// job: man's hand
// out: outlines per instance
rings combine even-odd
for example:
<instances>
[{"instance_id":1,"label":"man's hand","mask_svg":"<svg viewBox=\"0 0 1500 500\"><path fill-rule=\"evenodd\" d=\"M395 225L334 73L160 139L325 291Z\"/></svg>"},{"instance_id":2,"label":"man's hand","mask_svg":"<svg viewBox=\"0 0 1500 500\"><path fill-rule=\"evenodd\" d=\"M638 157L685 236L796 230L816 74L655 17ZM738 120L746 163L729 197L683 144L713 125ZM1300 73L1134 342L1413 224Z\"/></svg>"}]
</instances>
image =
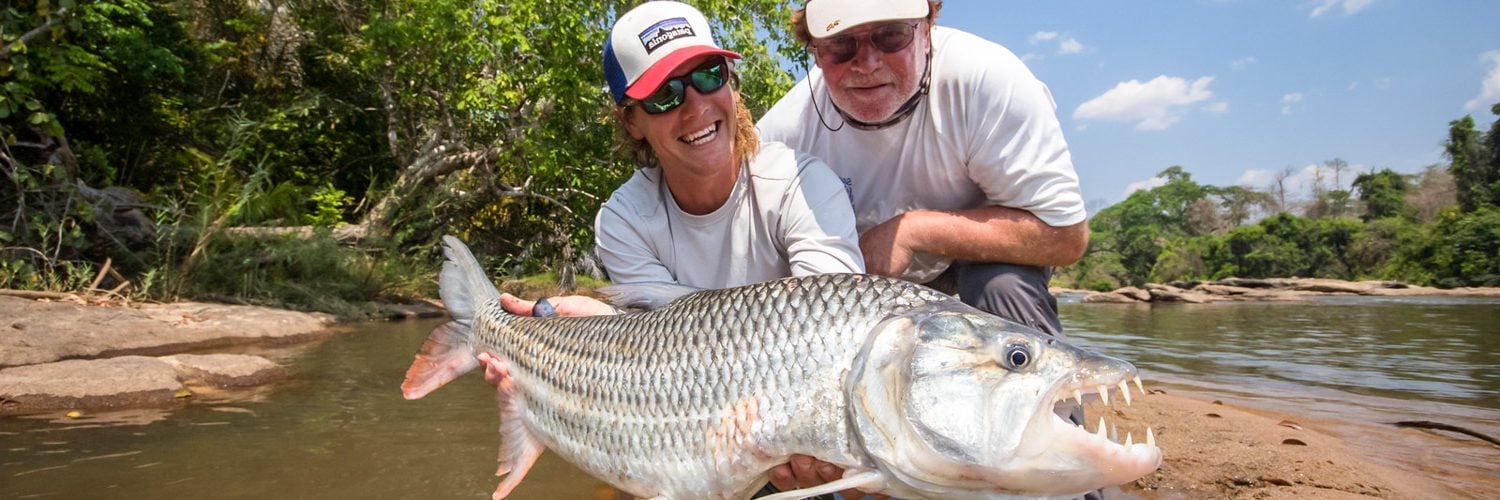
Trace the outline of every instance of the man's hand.
<instances>
[{"instance_id":1,"label":"man's hand","mask_svg":"<svg viewBox=\"0 0 1500 500\"><path fill-rule=\"evenodd\" d=\"M859 235L859 245L864 258L867 273L892 277L900 277L910 265L912 257L912 251L902 239L901 226L903 222L903 215L898 215L866 230Z\"/></svg>"},{"instance_id":2,"label":"man's hand","mask_svg":"<svg viewBox=\"0 0 1500 500\"><path fill-rule=\"evenodd\" d=\"M477 358L484 367L484 380L489 384L498 388L500 383L508 376L508 369L499 361L487 353L480 353Z\"/></svg>"},{"instance_id":3,"label":"man's hand","mask_svg":"<svg viewBox=\"0 0 1500 500\"><path fill-rule=\"evenodd\" d=\"M844 470L833 464L821 461L813 457L805 455L793 455L787 464L779 465L770 470L770 483L782 492L825 484L842 478ZM864 497L865 493L855 489L850 489L839 492L845 499L859 499Z\"/></svg>"},{"instance_id":4,"label":"man's hand","mask_svg":"<svg viewBox=\"0 0 1500 500\"><path fill-rule=\"evenodd\" d=\"M556 312L557 316L586 316L615 314L616 310L608 304L590 297L578 295L552 297L547 299ZM532 316L537 302L521 299L507 293L502 293L500 297L501 306L506 311L519 316Z\"/></svg>"}]
</instances>

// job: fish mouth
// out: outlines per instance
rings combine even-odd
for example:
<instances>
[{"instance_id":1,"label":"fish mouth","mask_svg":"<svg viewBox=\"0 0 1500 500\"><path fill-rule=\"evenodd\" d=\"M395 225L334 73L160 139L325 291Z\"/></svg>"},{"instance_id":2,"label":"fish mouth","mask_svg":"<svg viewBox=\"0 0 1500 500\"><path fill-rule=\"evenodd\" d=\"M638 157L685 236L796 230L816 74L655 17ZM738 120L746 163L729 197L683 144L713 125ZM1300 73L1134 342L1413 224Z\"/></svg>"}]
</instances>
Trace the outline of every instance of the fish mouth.
<instances>
[{"instance_id":1,"label":"fish mouth","mask_svg":"<svg viewBox=\"0 0 1500 500\"><path fill-rule=\"evenodd\" d=\"M1138 479L1156 470L1162 462L1162 451L1157 445L1153 429L1148 424L1138 442L1134 433L1139 430L1126 428L1122 434L1119 425L1110 423L1104 416L1098 416L1092 430L1083 422L1074 422L1067 416L1086 402L1101 402L1106 408L1110 406L1112 394L1119 394L1122 406L1132 405L1131 381L1143 396L1146 392L1140 378L1132 370L1128 373L1110 376L1096 372L1090 377L1080 377L1054 390L1050 405L1043 404L1032 424L1042 426L1035 442L1022 447L1046 447L1038 453L1043 456L1051 455L1054 460L1046 460L1060 466L1045 476L1058 483L1074 476L1080 481L1109 485L1120 484ZM1035 484L1033 491L1047 491L1047 484Z\"/></svg>"}]
</instances>

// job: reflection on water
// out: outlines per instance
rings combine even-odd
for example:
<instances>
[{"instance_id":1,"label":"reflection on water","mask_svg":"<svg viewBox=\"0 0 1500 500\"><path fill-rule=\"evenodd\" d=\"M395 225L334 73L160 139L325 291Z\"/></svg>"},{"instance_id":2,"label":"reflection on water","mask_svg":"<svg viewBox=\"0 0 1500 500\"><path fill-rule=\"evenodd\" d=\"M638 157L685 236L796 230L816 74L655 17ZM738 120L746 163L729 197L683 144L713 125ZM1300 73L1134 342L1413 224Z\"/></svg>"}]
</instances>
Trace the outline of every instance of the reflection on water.
<instances>
[{"instance_id":1,"label":"reflection on water","mask_svg":"<svg viewBox=\"0 0 1500 500\"><path fill-rule=\"evenodd\" d=\"M498 439L493 394L478 376L464 377L418 401L403 401L398 387L413 353L436 321L369 325L319 343L258 352L290 367L293 377L245 400L194 405L169 412L139 411L70 418L0 419L0 498L485 498L499 481L493 476ZM1064 326L1077 343L1136 362L1147 380L1323 419L1356 421L1439 420L1500 435L1500 326L1494 322L1500 299L1355 299L1302 303L1165 306L1063 305ZM515 498L611 498L611 490L547 453L515 493ZM1396 449L1386 459L1401 466L1420 459L1423 468L1494 470L1495 451L1470 445L1396 456L1424 445L1417 431L1397 431L1379 438ZM1373 438L1356 430L1348 430L1353 439Z\"/></svg>"}]
</instances>

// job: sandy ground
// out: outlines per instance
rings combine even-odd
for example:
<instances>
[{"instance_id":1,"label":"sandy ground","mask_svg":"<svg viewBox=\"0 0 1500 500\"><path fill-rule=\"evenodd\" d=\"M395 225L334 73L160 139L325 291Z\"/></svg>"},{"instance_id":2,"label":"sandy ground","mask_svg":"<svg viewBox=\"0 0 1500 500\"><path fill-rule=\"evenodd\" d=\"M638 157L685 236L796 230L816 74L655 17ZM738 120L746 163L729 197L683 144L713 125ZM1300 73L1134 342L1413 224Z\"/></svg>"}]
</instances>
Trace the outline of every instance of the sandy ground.
<instances>
[{"instance_id":1,"label":"sandy ground","mask_svg":"<svg viewBox=\"0 0 1500 500\"><path fill-rule=\"evenodd\" d=\"M1143 397L1136 393L1133 404L1124 408L1118 395L1107 408L1095 401L1086 408L1087 418L1095 423L1101 414L1122 438L1128 430L1139 443L1147 425L1151 426L1165 459L1156 473L1106 493L1107 498L1173 499L1188 498L1322 499L1371 497L1409 499L1500 498L1500 448L1466 436L1413 429L1400 429L1382 423L1328 422L1302 416L1226 404L1199 394L1185 394L1175 389L1153 389L1149 381L1146 387L1151 393ZM1445 467L1435 458L1447 452L1493 456L1490 469L1467 470ZM1401 440L1365 439L1399 432ZM1097 423L1086 426L1092 431Z\"/></svg>"}]
</instances>

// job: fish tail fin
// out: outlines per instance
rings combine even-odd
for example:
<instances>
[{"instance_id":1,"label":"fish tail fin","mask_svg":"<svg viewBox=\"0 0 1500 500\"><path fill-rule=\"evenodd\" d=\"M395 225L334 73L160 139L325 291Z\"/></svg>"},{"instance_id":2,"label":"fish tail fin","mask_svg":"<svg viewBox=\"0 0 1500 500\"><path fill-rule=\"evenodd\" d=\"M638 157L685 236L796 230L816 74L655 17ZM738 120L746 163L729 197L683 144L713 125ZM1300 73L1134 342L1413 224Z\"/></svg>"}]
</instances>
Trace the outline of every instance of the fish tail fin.
<instances>
[{"instance_id":1,"label":"fish tail fin","mask_svg":"<svg viewBox=\"0 0 1500 500\"><path fill-rule=\"evenodd\" d=\"M478 308L499 296L499 292L485 275L477 260L463 243L453 236L443 236L445 259L439 279L440 295L453 320L434 329L423 345L406 374L402 387L404 397L409 400L419 398L478 366L473 336L473 324Z\"/></svg>"}]
</instances>

